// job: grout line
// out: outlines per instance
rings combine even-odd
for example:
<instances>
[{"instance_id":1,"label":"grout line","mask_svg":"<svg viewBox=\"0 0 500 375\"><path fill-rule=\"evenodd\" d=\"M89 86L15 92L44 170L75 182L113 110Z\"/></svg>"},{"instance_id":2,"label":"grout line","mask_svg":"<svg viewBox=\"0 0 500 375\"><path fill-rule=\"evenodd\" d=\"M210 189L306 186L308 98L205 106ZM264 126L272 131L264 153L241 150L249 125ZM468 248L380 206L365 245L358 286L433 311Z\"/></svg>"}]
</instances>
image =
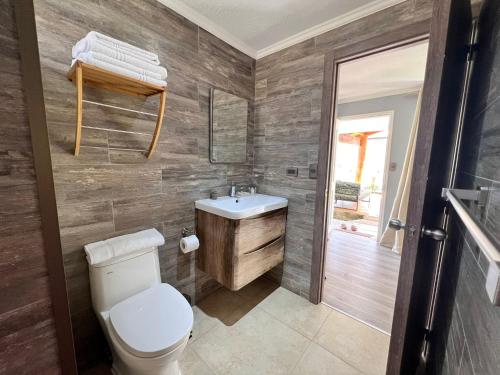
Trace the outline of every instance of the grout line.
<instances>
[{"instance_id":1,"label":"grout line","mask_svg":"<svg viewBox=\"0 0 500 375\"><path fill-rule=\"evenodd\" d=\"M326 323L326 322L331 315L331 310L329 310L327 315L325 319L320 326L320 327L313 337L312 341L316 343L316 341L315 340L323 329ZM326 306L331 307L329 306L325 304Z\"/></svg>"},{"instance_id":2,"label":"grout line","mask_svg":"<svg viewBox=\"0 0 500 375\"><path fill-rule=\"evenodd\" d=\"M338 312L346 316L359 322L388 336L392 336L391 335L390 333L386 331L362 320L348 313L347 313L340 309L332 306L322 301L321 303Z\"/></svg>"},{"instance_id":3,"label":"grout line","mask_svg":"<svg viewBox=\"0 0 500 375\"><path fill-rule=\"evenodd\" d=\"M367 374L356 366L355 365L348 362L342 358L340 357L335 353L331 352L331 351L316 340L318 336L323 329L327 321L331 314L331 310L327 317L321 326L317 333L311 341L313 343L317 345L326 351L337 359L344 363L348 366L353 368L363 374L370 375L368 374ZM321 302L333 310L335 310L335 309L328 305L322 302Z\"/></svg>"},{"instance_id":4,"label":"grout line","mask_svg":"<svg viewBox=\"0 0 500 375\"><path fill-rule=\"evenodd\" d=\"M114 232L116 232L115 217L114 201L115 200L111 199L111 203L112 215L113 228Z\"/></svg>"},{"instance_id":5,"label":"grout line","mask_svg":"<svg viewBox=\"0 0 500 375\"><path fill-rule=\"evenodd\" d=\"M196 342L203 337L213 330L217 325L219 323L216 323L205 332L201 334L196 338L193 338L195 339L190 341L192 342L188 342L190 345ZM222 324L224 324L221 322L217 320L219 319L216 318L212 318L215 319Z\"/></svg>"},{"instance_id":6,"label":"grout line","mask_svg":"<svg viewBox=\"0 0 500 375\"><path fill-rule=\"evenodd\" d=\"M290 374L293 374L296 369L305 357L305 355L309 349L313 344L314 343L310 340L308 344L299 358L294 365L290 370Z\"/></svg>"},{"instance_id":7,"label":"grout line","mask_svg":"<svg viewBox=\"0 0 500 375\"><path fill-rule=\"evenodd\" d=\"M205 360L203 358L195 349L195 348L192 347L190 348L201 361L201 362L205 364L206 366L213 374L218 375L219 373Z\"/></svg>"}]
</instances>

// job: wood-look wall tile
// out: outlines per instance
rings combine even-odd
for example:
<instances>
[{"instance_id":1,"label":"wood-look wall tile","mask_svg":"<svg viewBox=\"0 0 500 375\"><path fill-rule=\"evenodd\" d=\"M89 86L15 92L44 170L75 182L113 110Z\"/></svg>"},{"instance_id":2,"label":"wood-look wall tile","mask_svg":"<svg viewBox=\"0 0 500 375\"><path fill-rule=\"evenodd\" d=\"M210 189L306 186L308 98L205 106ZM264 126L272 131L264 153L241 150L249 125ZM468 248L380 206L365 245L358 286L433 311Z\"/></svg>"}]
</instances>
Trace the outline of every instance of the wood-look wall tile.
<instances>
[{"instance_id":1,"label":"wood-look wall tile","mask_svg":"<svg viewBox=\"0 0 500 375\"><path fill-rule=\"evenodd\" d=\"M79 363L88 363L96 352L89 351L88 347L99 347L97 322L87 317L93 316L90 306L88 291L87 268L82 248L84 241L104 238L150 227L158 212L149 199L156 194L156 185L138 172L140 168L153 169L150 173L161 175L161 170L179 171L176 177L166 177L160 181L166 192L161 200L161 215L169 234L181 232L180 226L194 226L193 200L227 184L226 166L212 167L208 162L208 84L204 98L199 99L199 83L205 82L228 89L242 96L253 97L253 60L247 57L203 31L200 40L198 27L155 1L129 3L125 8L120 1L75 3L71 1L60 4L52 0L37 3L37 21L39 26L44 82L49 124L65 125L72 129L74 122L74 86L64 79L70 46L88 31L94 29L149 49L158 51L161 62L169 69L169 89L165 118L157 153L146 163L142 154L113 149L108 149L109 161L82 158L77 169L65 166L73 157L68 153L65 161L61 155L55 163L59 209L80 204L93 206L81 221L72 223L65 216L59 219L68 235L66 249L73 249L65 257L72 308L79 358ZM85 104L84 125L136 132L152 131L152 122L147 118ZM206 277L198 284L193 271L194 263L191 255L179 263L180 267L171 280L177 286L193 295L200 289L213 291L213 283ZM154 98L145 102L85 88L86 99L152 112L156 111L157 103ZM127 136L107 132L110 147L134 147L143 143L147 137ZM110 228L107 206L113 199L116 228ZM57 17L65 30L54 30L49 21L53 17ZM103 211L103 218L92 217L93 209ZM235 169L230 172L241 176L241 169ZM173 248L178 247L178 239L171 241ZM51 56L54 50L58 51L58 56ZM103 232L96 230L100 223ZM58 42L57 49L50 45ZM169 261L162 256L162 263ZM216 66L224 67L217 72Z\"/></svg>"},{"instance_id":2,"label":"wood-look wall tile","mask_svg":"<svg viewBox=\"0 0 500 375\"><path fill-rule=\"evenodd\" d=\"M1 46L0 53L0 81L2 85L0 96L0 199L1 203L0 214L0 325L0 373L7 374L36 373L56 374L60 373L58 348L56 338L48 282L44 243L42 237L40 215L38 209L38 195L31 143L31 135L25 105L21 71L19 50L13 0L3 1L0 13L0 32Z\"/></svg>"},{"instance_id":3,"label":"wood-look wall tile","mask_svg":"<svg viewBox=\"0 0 500 375\"><path fill-rule=\"evenodd\" d=\"M500 372L500 359L497 354L498 340L500 336L500 309L492 304L488 297L484 286L485 282L484 276L481 271L469 248L466 246L463 251L461 266L457 288L456 302L462 319L463 327L466 339L469 345L470 355L473 366L477 374L494 374Z\"/></svg>"},{"instance_id":4,"label":"wood-look wall tile","mask_svg":"<svg viewBox=\"0 0 500 375\"><path fill-rule=\"evenodd\" d=\"M100 165L56 165L54 168L54 174L57 200L58 204L82 202L92 202L136 196L151 195L161 192L161 170L157 169L151 169L144 166Z\"/></svg>"},{"instance_id":5,"label":"wood-look wall tile","mask_svg":"<svg viewBox=\"0 0 500 375\"><path fill-rule=\"evenodd\" d=\"M20 324L19 329L11 334L0 337L0 368L3 374L21 374L25 373L56 374L60 373L58 354L58 349L52 317L51 316L46 319L32 324L25 322ZM32 305L35 311L41 308L40 305Z\"/></svg>"},{"instance_id":6,"label":"wood-look wall tile","mask_svg":"<svg viewBox=\"0 0 500 375\"><path fill-rule=\"evenodd\" d=\"M108 134L106 131L82 128L82 137L80 153L78 157L74 157L74 148L75 130L73 126L57 125L54 124L49 127L49 132L51 152L51 157L54 164L61 165L75 164L80 165L105 163L109 163L108 146Z\"/></svg>"},{"instance_id":7,"label":"wood-look wall tile","mask_svg":"<svg viewBox=\"0 0 500 375\"><path fill-rule=\"evenodd\" d=\"M104 201L102 202L90 202L80 203L62 204L58 206L58 214L60 225L60 231L63 253L66 254L77 251L83 253L83 245L105 239L106 235L115 230L113 218L113 206L111 201Z\"/></svg>"},{"instance_id":8,"label":"wood-look wall tile","mask_svg":"<svg viewBox=\"0 0 500 375\"><path fill-rule=\"evenodd\" d=\"M121 230L142 225L154 224L162 221L163 213L162 207L163 201L163 197L160 193L156 195L131 198L119 199L113 201L113 215L115 227L116 230Z\"/></svg>"}]
</instances>

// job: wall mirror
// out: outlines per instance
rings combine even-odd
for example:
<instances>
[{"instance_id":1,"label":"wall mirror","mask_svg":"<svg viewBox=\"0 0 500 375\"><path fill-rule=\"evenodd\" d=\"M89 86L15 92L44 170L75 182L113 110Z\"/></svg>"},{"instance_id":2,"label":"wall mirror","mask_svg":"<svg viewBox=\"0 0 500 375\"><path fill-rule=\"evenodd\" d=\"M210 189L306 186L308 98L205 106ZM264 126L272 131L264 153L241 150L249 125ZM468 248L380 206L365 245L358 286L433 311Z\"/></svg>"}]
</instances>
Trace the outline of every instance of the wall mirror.
<instances>
[{"instance_id":1,"label":"wall mirror","mask_svg":"<svg viewBox=\"0 0 500 375\"><path fill-rule=\"evenodd\" d=\"M210 145L209 158L211 163L245 163L247 160L247 129L248 101L245 99L218 89L211 89L210 94L210 134L209 141Z\"/></svg>"}]
</instances>

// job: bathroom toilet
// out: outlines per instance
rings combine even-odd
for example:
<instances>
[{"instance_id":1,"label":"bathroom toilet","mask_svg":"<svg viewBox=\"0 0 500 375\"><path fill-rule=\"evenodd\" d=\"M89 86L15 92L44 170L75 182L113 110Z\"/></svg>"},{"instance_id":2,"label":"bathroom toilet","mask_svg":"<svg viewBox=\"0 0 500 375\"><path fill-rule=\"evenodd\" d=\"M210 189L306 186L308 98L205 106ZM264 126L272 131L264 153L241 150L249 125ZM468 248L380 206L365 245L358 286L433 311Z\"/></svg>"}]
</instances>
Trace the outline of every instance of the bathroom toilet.
<instances>
[{"instance_id":1,"label":"bathroom toilet","mask_svg":"<svg viewBox=\"0 0 500 375\"><path fill-rule=\"evenodd\" d=\"M168 284L161 282L157 246L145 249L135 250L125 255L114 257L98 264L89 264L90 280L93 306L112 350L113 358L112 372L117 375L180 375L178 361L188 341L193 325L193 309L180 292Z\"/></svg>"}]
</instances>

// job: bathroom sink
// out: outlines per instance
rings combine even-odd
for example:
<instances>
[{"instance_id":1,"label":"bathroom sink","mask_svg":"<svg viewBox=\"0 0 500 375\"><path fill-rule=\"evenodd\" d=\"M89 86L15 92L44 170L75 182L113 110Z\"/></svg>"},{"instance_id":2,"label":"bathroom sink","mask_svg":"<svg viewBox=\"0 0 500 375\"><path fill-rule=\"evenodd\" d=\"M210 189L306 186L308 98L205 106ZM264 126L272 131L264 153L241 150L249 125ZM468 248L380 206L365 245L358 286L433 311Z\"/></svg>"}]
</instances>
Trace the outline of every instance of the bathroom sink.
<instances>
[{"instance_id":1,"label":"bathroom sink","mask_svg":"<svg viewBox=\"0 0 500 375\"><path fill-rule=\"evenodd\" d=\"M251 195L246 195L239 197L220 197L216 200L210 199L197 200L195 203L195 207L200 210L204 211L227 218L237 220L242 219L275 210L280 208L287 207L289 201L285 198L261 194L255 194Z\"/></svg>"}]
</instances>

